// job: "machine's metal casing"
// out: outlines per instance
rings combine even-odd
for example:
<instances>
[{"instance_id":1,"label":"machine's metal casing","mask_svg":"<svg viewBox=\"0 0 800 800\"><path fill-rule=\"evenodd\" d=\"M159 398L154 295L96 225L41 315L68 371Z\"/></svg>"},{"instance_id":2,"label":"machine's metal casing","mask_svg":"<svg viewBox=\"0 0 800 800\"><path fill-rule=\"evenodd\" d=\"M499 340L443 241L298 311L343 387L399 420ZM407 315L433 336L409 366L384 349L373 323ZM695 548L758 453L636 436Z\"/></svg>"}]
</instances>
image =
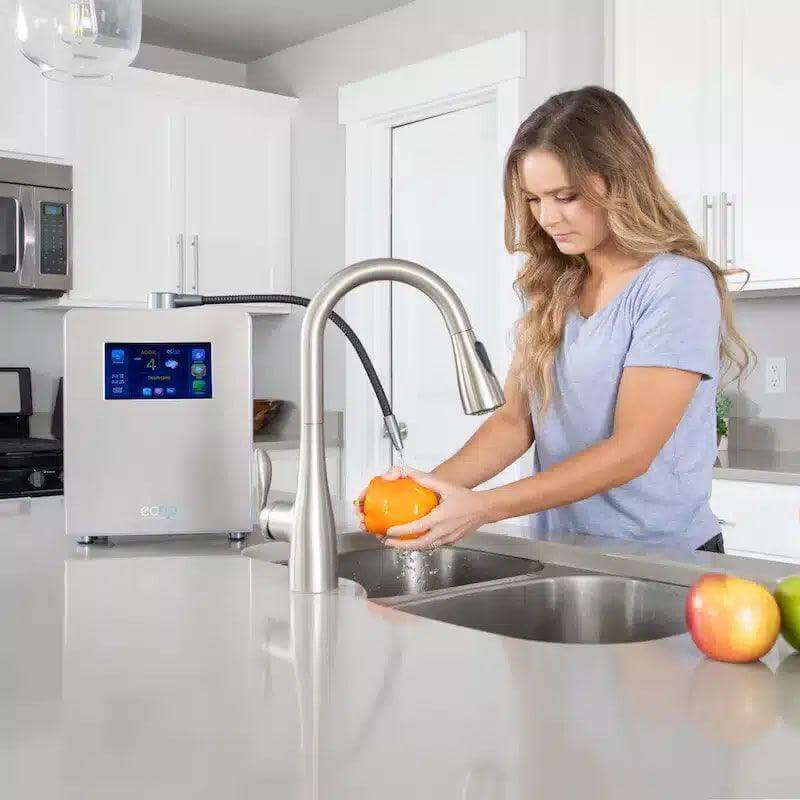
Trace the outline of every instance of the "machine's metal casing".
<instances>
[{"instance_id":1,"label":"machine's metal casing","mask_svg":"<svg viewBox=\"0 0 800 800\"><path fill-rule=\"evenodd\" d=\"M251 532L253 526L252 331L250 314L234 307L212 306L178 310L73 309L65 315L64 441L66 532L71 537ZM213 378L212 397L204 399L153 399L105 400L105 344L116 342L211 342Z\"/></svg>"}]
</instances>

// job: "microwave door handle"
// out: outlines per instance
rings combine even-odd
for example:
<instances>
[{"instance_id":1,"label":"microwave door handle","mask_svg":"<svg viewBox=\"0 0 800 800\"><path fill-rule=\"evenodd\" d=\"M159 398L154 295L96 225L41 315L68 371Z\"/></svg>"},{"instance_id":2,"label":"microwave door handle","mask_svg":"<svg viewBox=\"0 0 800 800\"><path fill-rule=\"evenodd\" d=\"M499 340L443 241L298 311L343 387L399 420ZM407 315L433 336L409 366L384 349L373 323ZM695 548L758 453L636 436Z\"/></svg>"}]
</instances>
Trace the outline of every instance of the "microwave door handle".
<instances>
[{"instance_id":1,"label":"microwave door handle","mask_svg":"<svg viewBox=\"0 0 800 800\"><path fill-rule=\"evenodd\" d=\"M37 281L37 268L35 248L36 240L36 224L35 211L36 207L34 190L24 186L19 198L19 219L20 225L18 229L22 240L18 253L23 285L30 287L36 286Z\"/></svg>"},{"instance_id":2,"label":"microwave door handle","mask_svg":"<svg viewBox=\"0 0 800 800\"><path fill-rule=\"evenodd\" d=\"M25 213L23 204L16 200L18 212L17 239L17 270L21 269L25 261L27 237Z\"/></svg>"}]
</instances>

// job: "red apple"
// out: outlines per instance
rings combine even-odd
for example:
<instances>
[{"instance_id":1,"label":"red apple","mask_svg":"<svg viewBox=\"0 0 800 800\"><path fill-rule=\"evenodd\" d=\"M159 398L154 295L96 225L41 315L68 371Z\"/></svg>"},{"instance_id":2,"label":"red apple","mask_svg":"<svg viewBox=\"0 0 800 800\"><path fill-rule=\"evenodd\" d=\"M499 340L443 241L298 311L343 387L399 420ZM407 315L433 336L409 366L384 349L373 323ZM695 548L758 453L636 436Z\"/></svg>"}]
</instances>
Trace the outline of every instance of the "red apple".
<instances>
[{"instance_id":1,"label":"red apple","mask_svg":"<svg viewBox=\"0 0 800 800\"><path fill-rule=\"evenodd\" d=\"M771 593L762 585L743 579L719 573L708 573L699 578L691 587L686 597L685 612L688 629L697 647L710 658L720 661L733 662L751 662L759 659L773 647L780 630L780 612L777 604Z\"/></svg>"}]
</instances>

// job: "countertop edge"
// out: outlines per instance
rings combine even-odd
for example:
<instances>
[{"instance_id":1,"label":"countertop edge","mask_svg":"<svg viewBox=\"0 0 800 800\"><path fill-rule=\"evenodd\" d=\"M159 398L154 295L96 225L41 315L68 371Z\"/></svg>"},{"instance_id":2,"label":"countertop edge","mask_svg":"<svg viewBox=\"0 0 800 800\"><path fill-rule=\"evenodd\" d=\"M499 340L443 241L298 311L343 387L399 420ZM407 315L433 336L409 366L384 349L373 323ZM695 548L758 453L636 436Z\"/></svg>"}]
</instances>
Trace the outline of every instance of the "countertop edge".
<instances>
[{"instance_id":1,"label":"countertop edge","mask_svg":"<svg viewBox=\"0 0 800 800\"><path fill-rule=\"evenodd\" d=\"M737 468L733 467L713 467L713 479L725 480L767 483L789 485L796 485L800 486L800 474L796 473L766 470Z\"/></svg>"}]
</instances>

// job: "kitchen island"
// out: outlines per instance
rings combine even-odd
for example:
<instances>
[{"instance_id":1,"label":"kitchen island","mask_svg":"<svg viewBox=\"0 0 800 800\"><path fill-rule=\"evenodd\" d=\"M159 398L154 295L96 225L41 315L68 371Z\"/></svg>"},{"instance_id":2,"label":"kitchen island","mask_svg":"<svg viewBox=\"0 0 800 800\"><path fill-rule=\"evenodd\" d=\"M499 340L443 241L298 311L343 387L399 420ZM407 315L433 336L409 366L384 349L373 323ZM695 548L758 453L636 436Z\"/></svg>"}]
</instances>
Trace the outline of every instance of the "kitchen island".
<instances>
[{"instance_id":1,"label":"kitchen island","mask_svg":"<svg viewBox=\"0 0 800 800\"><path fill-rule=\"evenodd\" d=\"M589 798L800 797L800 658L781 640L759 664L734 666L707 661L686 634L636 644L574 645L519 640L437 622L368 601L359 586L343 581L338 595L289 595L286 567L242 555L242 546L217 537L116 540L86 549L65 537L61 497L0 503L2 733L3 795L10 798L453 798ZM607 572L683 583L705 570L722 569L770 583L793 571L791 565L646 547L590 537L564 536L541 541L503 540L505 553ZM286 544L263 544L255 549L262 559L286 558ZM339 508L343 528L353 527L346 505Z\"/></svg>"}]
</instances>

